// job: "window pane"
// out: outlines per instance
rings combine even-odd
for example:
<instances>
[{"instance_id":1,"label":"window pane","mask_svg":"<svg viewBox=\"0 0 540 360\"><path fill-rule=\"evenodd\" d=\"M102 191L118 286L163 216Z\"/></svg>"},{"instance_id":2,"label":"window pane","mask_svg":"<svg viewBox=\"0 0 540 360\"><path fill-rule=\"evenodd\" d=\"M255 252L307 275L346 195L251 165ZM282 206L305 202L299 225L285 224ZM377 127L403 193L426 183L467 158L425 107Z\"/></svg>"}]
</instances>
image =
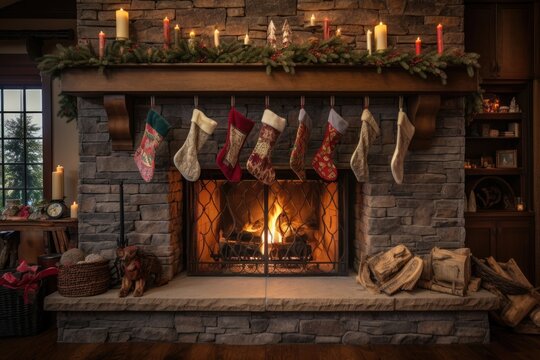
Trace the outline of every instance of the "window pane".
<instances>
[{"instance_id":1,"label":"window pane","mask_svg":"<svg viewBox=\"0 0 540 360\"><path fill-rule=\"evenodd\" d=\"M34 205L42 201L44 197L43 194L43 190L28 190L27 193L27 201L28 205Z\"/></svg>"},{"instance_id":2,"label":"window pane","mask_svg":"<svg viewBox=\"0 0 540 360\"><path fill-rule=\"evenodd\" d=\"M41 89L30 89L26 90L26 111L42 111L42 93Z\"/></svg>"},{"instance_id":3,"label":"window pane","mask_svg":"<svg viewBox=\"0 0 540 360\"><path fill-rule=\"evenodd\" d=\"M42 188L43 186L43 166L41 165L28 165L27 168L27 188Z\"/></svg>"},{"instance_id":4,"label":"window pane","mask_svg":"<svg viewBox=\"0 0 540 360\"><path fill-rule=\"evenodd\" d=\"M40 139L30 139L26 142L27 146L26 150L27 152L26 163L32 164L33 163L43 163L42 140Z\"/></svg>"},{"instance_id":5,"label":"window pane","mask_svg":"<svg viewBox=\"0 0 540 360\"><path fill-rule=\"evenodd\" d=\"M4 111L23 111L23 95L24 93L22 89L4 89L4 100L3 98L4 105Z\"/></svg>"},{"instance_id":6,"label":"window pane","mask_svg":"<svg viewBox=\"0 0 540 360\"><path fill-rule=\"evenodd\" d=\"M4 140L4 163L24 163L24 141L16 140Z\"/></svg>"},{"instance_id":7,"label":"window pane","mask_svg":"<svg viewBox=\"0 0 540 360\"><path fill-rule=\"evenodd\" d=\"M24 165L4 165L5 178L5 188L22 188L24 184L23 185L24 173Z\"/></svg>"},{"instance_id":8,"label":"window pane","mask_svg":"<svg viewBox=\"0 0 540 360\"><path fill-rule=\"evenodd\" d=\"M36 137L41 137L43 136L42 127L42 114L27 114L27 124L26 122L27 130L27 137L31 138Z\"/></svg>"},{"instance_id":9,"label":"window pane","mask_svg":"<svg viewBox=\"0 0 540 360\"><path fill-rule=\"evenodd\" d=\"M21 204L23 203L23 190L8 189L10 190L6 190L5 195L6 193L6 198L5 196L6 201L11 199L20 200Z\"/></svg>"},{"instance_id":10,"label":"window pane","mask_svg":"<svg viewBox=\"0 0 540 360\"><path fill-rule=\"evenodd\" d=\"M15 138L19 139L23 137L24 133L23 124L23 113L4 113L4 138Z\"/></svg>"}]
</instances>

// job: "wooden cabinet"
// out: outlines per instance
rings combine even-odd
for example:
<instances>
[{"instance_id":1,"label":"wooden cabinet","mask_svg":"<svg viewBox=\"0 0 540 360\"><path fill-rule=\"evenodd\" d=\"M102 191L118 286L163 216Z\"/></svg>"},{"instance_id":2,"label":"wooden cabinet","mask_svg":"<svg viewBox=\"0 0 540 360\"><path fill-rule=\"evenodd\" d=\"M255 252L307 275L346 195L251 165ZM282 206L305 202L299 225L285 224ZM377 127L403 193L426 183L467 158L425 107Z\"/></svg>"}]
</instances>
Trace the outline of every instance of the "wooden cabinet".
<instances>
[{"instance_id":1,"label":"wooden cabinet","mask_svg":"<svg viewBox=\"0 0 540 360\"><path fill-rule=\"evenodd\" d=\"M533 6L533 2L511 3L482 3L467 3L465 14L465 50L481 54L480 62L481 66L480 74L483 79L528 79L533 77Z\"/></svg>"},{"instance_id":2,"label":"wooden cabinet","mask_svg":"<svg viewBox=\"0 0 540 360\"><path fill-rule=\"evenodd\" d=\"M534 214L529 212L495 212L493 213L466 213L465 217L466 223L466 246L471 248L473 255L479 258L484 258L492 255L497 261L505 262L511 258L515 260L529 280L534 284Z\"/></svg>"}]
</instances>

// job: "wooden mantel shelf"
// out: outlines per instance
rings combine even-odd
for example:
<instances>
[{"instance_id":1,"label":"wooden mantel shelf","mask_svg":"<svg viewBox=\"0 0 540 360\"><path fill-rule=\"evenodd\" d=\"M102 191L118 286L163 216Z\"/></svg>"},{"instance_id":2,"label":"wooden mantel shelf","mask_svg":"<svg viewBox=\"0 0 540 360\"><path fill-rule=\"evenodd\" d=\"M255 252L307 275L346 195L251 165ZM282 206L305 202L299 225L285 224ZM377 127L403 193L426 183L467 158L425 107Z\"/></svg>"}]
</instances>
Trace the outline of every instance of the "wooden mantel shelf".
<instances>
[{"instance_id":1,"label":"wooden mantel shelf","mask_svg":"<svg viewBox=\"0 0 540 360\"><path fill-rule=\"evenodd\" d=\"M145 64L112 66L107 68L102 76L95 68L73 68L64 70L61 76L63 93L83 97L104 96L104 105L108 114L113 150L132 150L133 146L129 98L133 96L172 95L271 95L275 94L286 95L406 95L409 99L408 107L409 117L416 127L415 139L416 147L427 147L435 129L435 119L440 106L440 95L463 95L478 91L478 76L469 77L463 68L447 69L448 83L444 86L438 78L423 79L412 75L400 68L384 68L382 74L378 74L374 68L343 65L329 65L319 66L313 65L297 66L295 75L289 74L280 69L275 69L271 75L267 75L264 66L259 64Z\"/></svg>"}]
</instances>

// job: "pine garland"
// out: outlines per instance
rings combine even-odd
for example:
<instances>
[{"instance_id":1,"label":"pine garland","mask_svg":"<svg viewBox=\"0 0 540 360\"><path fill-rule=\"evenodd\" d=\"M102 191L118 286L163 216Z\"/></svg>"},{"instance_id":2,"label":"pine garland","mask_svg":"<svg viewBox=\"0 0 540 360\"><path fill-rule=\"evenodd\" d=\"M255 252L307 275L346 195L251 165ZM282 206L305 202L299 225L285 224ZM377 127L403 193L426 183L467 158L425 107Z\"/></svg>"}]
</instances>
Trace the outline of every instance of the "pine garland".
<instances>
[{"instance_id":1,"label":"pine garland","mask_svg":"<svg viewBox=\"0 0 540 360\"><path fill-rule=\"evenodd\" d=\"M370 54L366 51L356 49L345 43L338 37L333 37L328 40L303 44L291 44L285 47L275 49L270 46L247 46L237 41L224 42L218 47L207 47L204 43L197 41L191 42L182 38L178 46L167 49L126 41L109 41L101 60L91 44L66 47L58 44L56 53L44 55L37 66L42 72L57 75L66 68L83 67L96 67L102 73L107 66L124 64L189 63L201 63L262 64L266 66L266 71L269 76L274 69L282 68L285 72L295 74L295 65L326 64L340 64L375 68L380 75L385 68L400 67L411 74L426 79L430 77L439 78L444 85L448 81L445 70L448 66L465 68L469 76L473 77L476 69L480 67L478 62L479 54L467 53L457 49L447 49L440 55L435 51L425 52L420 55L397 49L391 49ZM63 99L71 108L65 110L72 119L76 114L73 110L73 99Z\"/></svg>"}]
</instances>

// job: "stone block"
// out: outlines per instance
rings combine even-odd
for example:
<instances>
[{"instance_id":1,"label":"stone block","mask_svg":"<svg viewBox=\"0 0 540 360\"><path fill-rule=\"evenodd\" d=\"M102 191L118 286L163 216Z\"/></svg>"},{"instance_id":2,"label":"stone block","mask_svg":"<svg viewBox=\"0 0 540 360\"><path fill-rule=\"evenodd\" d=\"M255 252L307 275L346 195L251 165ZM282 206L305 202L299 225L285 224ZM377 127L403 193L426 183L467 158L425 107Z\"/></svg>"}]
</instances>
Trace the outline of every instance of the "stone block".
<instances>
[{"instance_id":1,"label":"stone block","mask_svg":"<svg viewBox=\"0 0 540 360\"><path fill-rule=\"evenodd\" d=\"M195 333L193 334L179 334L177 340L178 343L196 343L199 335L205 335L203 334L199 334Z\"/></svg>"},{"instance_id":2,"label":"stone block","mask_svg":"<svg viewBox=\"0 0 540 360\"><path fill-rule=\"evenodd\" d=\"M313 320L300 320L300 333L305 334L323 336L340 336L344 334L345 330L343 324L339 320L325 319L317 319Z\"/></svg>"},{"instance_id":3,"label":"stone block","mask_svg":"<svg viewBox=\"0 0 540 360\"><path fill-rule=\"evenodd\" d=\"M250 321L249 317L245 316L219 316L218 319L218 326L222 328L243 329L249 329L250 327Z\"/></svg>"},{"instance_id":4,"label":"stone block","mask_svg":"<svg viewBox=\"0 0 540 360\"><path fill-rule=\"evenodd\" d=\"M197 339L197 342L204 343L210 343L215 341L216 337L216 335L214 334L202 333L201 335L200 333Z\"/></svg>"},{"instance_id":5,"label":"stone block","mask_svg":"<svg viewBox=\"0 0 540 360\"><path fill-rule=\"evenodd\" d=\"M315 335L310 335L294 333L289 333L291 334L283 334L282 337L282 342L285 343L313 343L314 339L316 338Z\"/></svg>"},{"instance_id":6,"label":"stone block","mask_svg":"<svg viewBox=\"0 0 540 360\"><path fill-rule=\"evenodd\" d=\"M372 218L368 219L368 228L367 230L368 234L373 235L388 234L392 234L399 230L401 223L399 217L388 217L384 218Z\"/></svg>"},{"instance_id":7,"label":"stone block","mask_svg":"<svg viewBox=\"0 0 540 360\"><path fill-rule=\"evenodd\" d=\"M351 345L364 345L370 343L370 336L365 333L349 331L349 332L345 333L342 340L344 344Z\"/></svg>"},{"instance_id":8,"label":"stone block","mask_svg":"<svg viewBox=\"0 0 540 360\"><path fill-rule=\"evenodd\" d=\"M279 343L281 339L281 335L277 334L265 333L258 334L220 334L216 336L215 342L218 344L223 344L246 345L258 345L275 344Z\"/></svg>"},{"instance_id":9,"label":"stone block","mask_svg":"<svg viewBox=\"0 0 540 360\"><path fill-rule=\"evenodd\" d=\"M367 332L368 334L377 335L389 335L399 333L412 333L416 332L416 325L414 322L406 321L386 321L381 320L377 321L360 321L360 330Z\"/></svg>"},{"instance_id":10,"label":"stone block","mask_svg":"<svg viewBox=\"0 0 540 360\"><path fill-rule=\"evenodd\" d=\"M177 333L187 333L204 332L204 327L202 322L202 318L199 316L193 316L183 315L177 314L175 317L174 322Z\"/></svg>"},{"instance_id":11,"label":"stone block","mask_svg":"<svg viewBox=\"0 0 540 360\"><path fill-rule=\"evenodd\" d=\"M454 321L422 321L418 323L417 333L421 334L442 335L452 335L454 328Z\"/></svg>"},{"instance_id":12,"label":"stone block","mask_svg":"<svg viewBox=\"0 0 540 360\"><path fill-rule=\"evenodd\" d=\"M63 329L62 337L58 342L79 343L103 343L107 340L108 332L107 328L85 328L83 329Z\"/></svg>"},{"instance_id":13,"label":"stone block","mask_svg":"<svg viewBox=\"0 0 540 360\"><path fill-rule=\"evenodd\" d=\"M137 340L154 341L169 342L173 342L177 340L178 336L177 332L172 328L167 328L145 327L141 327L132 329L132 337Z\"/></svg>"},{"instance_id":14,"label":"stone block","mask_svg":"<svg viewBox=\"0 0 540 360\"><path fill-rule=\"evenodd\" d=\"M269 2L265 1L263 2L256 0L246 0L246 16L274 16L278 15L282 16L291 15L296 15L296 0L276 0Z\"/></svg>"},{"instance_id":15,"label":"stone block","mask_svg":"<svg viewBox=\"0 0 540 360\"><path fill-rule=\"evenodd\" d=\"M260 319L251 319L251 330L253 333L270 332L275 332L273 331L268 331L269 321L270 320L262 318Z\"/></svg>"},{"instance_id":16,"label":"stone block","mask_svg":"<svg viewBox=\"0 0 540 360\"><path fill-rule=\"evenodd\" d=\"M183 24L182 27L187 29L188 28L203 28L207 26L215 26L219 29L225 29L226 11L224 8L205 9L207 8L198 8L196 9L184 9L176 11L176 18L179 24Z\"/></svg>"},{"instance_id":17,"label":"stone block","mask_svg":"<svg viewBox=\"0 0 540 360\"><path fill-rule=\"evenodd\" d=\"M337 344L341 343L342 339L341 337L329 336L316 336L315 339L315 343L326 344Z\"/></svg>"},{"instance_id":18,"label":"stone block","mask_svg":"<svg viewBox=\"0 0 540 360\"><path fill-rule=\"evenodd\" d=\"M107 341L113 343L127 342L131 339L131 335L130 332L110 332Z\"/></svg>"},{"instance_id":19,"label":"stone block","mask_svg":"<svg viewBox=\"0 0 540 360\"><path fill-rule=\"evenodd\" d=\"M138 233L155 234L165 234L169 232L169 221L135 221L135 229Z\"/></svg>"},{"instance_id":20,"label":"stone block","mask_svg":"<svg viewBox=\"0 0 540 360\"><path fill-rule=\"evenodd\" d=\"M269 324L267 331L273 333L292 333L298 331L299 321L298 319L290 318L279 318L275 319L270 319Z\"/></svg>"},{"instance_id":21,"label":"stone block","mask_svg":"<svg viewBox=\"0 0 540 360\"><path fill-rule=\"evenodd\" d=\"M137 166L131 157L121 156L98 156L96 159L97 172L121 172L125 171L128 172L132 171L134 172L138 172Z\"/></svg>"},{"instance_id":22,"label":"stone block","mask_svg":"<svg viewBox=\"0 0 540 360\"><path fill-rule=\"evenodd\" d=\"M193 0L193 6L196 7L210 8L231 7L244 7L245 5L245 0Z\"/></svg>"},{"instance_id":23,"label":"stone block","mask_svg":"<svg viewBox=\"0 0 540 360\"><path fill-rule=\"evenodd\" d=\"M170 208L168 204L154 204L152 205L141 205L140 208L141 216L141 220L149 221L154 220L158 221L161 220L163 221L171 219Z\"/></svg>"},{"instance_id":24,"label":"stone block","mask_svg":"<svg viewBox=\"0 0 540 360\"><path fill-rule=\"evenodd\" d=\"M413 334L397 334L393 336L391 340L391 344L427 344L433 342L433 336L431 335Z\"/></svg>"}]
</instances>

